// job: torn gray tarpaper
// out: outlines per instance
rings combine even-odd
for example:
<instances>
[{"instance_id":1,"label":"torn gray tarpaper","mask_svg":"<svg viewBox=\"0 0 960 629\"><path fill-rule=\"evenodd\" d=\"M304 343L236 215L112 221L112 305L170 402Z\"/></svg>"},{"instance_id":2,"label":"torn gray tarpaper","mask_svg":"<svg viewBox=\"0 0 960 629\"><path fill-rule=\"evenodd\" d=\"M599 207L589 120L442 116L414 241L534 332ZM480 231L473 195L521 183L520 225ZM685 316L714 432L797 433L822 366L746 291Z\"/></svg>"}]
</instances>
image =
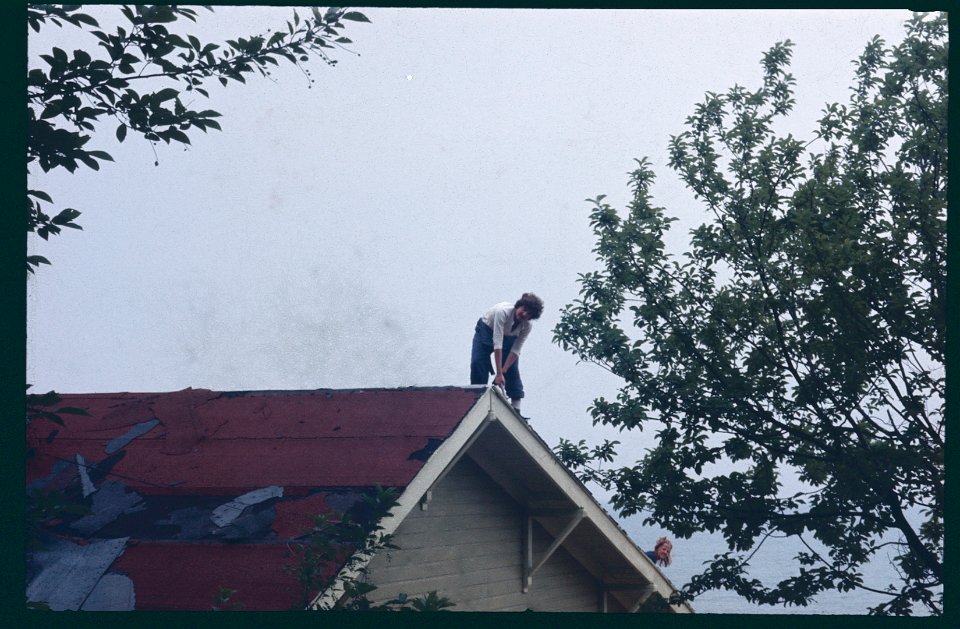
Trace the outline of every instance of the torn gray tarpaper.
<instances>
[{"instance_id":1,"label":"torn gray tarpaper","mask_svg":"<svg viewBox=\"0 0 960 629\"><path fill-rule=\"evenodd\" d=\"M146 509L141 496L135 492L129 491L125 485L117 481L107 479L93 495L91 508L93 513L82 518L71 524L71 528L85 535L90 535L122 515L132 513Z\"/></svg>"},{"instance_id":2,"label":"torn gray tarpaper","mask_svg":"<svg viewBox=\"0 0 960 629\"><path fill-rule=\"evenodd\" d=\"M135 590L133 581L127 575L107 572L99 581L81 606L81 611L131 611L135 609Z\"/></svg>"},{"instance_id":3,"label":"torn gray tarpaper","mask_svg":"<svg viewBox=\"0 0 960 629\"><path fill-rule=\"evenodd\" d=\"M254 538L268 531L273 523L276 515L276 508L272 506L256 513L242 515L234 520L227 526L213 531L214 535L223 540L237 540Z\"/></svg>"},{"instance_id":4,"label":"torn gray tarpaper","mask_svg":"<svg viewBox=\"0 0 960 629\"><path fill-rule=\"evenodd\" d=\"M161 423L157 418L146 422L142 422L134 426L123 435L115 438L106 445L105 450L105 454L111 454L119 450L135 439L147 433Z\"/></svg>"},{"instance_id":5,"label":"torn gray tarpaper","mask_svg":"<svg viewBox=\"0 0 960 629\"><path fill-rule=\"evenodd\" d=\"M282 497L283 493L283 489L278 486L270 486L265 488L254 490L238 497L214 509L210 518L218 527L225 527L235 520L247 507L275 497Z\"/></svg>"},{"instance_id":6,"label":"torn gray tarpaper","mask_svg":"<svg viewBox=\"0 0 960 629\"><path fill-rule=\"evenodd\" d=\"M58 459L52 467L49 475L43 478L36 479L28 484L26 487L28 493L44 489L50 483L72 463L66 459Z\"/></svg>"},{"instance_id":7,"label":"torn gray tarpaper","mask_svg":"<svg viewBox=\"0 0 960 629\"><path fill-rule=\"evenodd\" d=\"M35 552L32 556L40 567L38 574L31 580L26 589L26 598L30 601L45 602L51 610L78 610L109 567L124 550L128 537L93 542L82 546L61 540L44 551Z\"/></svg>"},{"instance_id":8,"label":"torn gray tarpaper","mask_svg":"<svg viewBox=\"0 0 960 629\"><path fill-rule=\"evenodd\" d=\"M90 478L88 471L89 467L86 460L81 454L77 453L75 457L79 475L81 482L82 494L84 498L95 492L96 490Z\"/></svg>"},{"instance_id":9,"label":"torn gray tarpaper","mask_svg":"<svg viewBox=\"0 0 960 629\"><path fill-rule=\"evenodd\" d=\"M184 540L199 539L210 535L215 529L210 522L210 510L197 507L190 507L170 512L166 519L158 520L157 524L163 526L176 526L180 529L173 539Z\"/></svg>"}]
</instances>

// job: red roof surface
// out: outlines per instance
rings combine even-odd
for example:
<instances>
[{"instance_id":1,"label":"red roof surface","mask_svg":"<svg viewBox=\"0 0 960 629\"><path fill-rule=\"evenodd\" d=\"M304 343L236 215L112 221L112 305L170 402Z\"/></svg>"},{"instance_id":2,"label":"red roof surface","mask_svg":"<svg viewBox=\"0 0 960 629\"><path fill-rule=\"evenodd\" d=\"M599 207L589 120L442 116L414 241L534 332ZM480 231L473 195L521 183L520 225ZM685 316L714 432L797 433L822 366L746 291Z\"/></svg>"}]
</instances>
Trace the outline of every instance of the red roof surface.
<instances>
[{"instance_id":1,"label":"red roof surface","mask_svg":"<svg viewBox=\"0 0 960 629\"><path fill-rule=\"evenodd\" d=\"M62 490L95 507L95 521L52 522L50 530L78 542L80 538L131 539L107 572L123 574L133 580L137 609L209 609L219 586L235 589L244 609L287 609L299 600L294 581L281 567L292 560L287 544L311 532L315 514L347 511L363 491L378 485L403 489L413 478L439 444L450 436L485 390L479 387L404 388L400 389L225 392L196 389L167 393L61 394L60 406L85 407L91 416L64 415L65 427L37 419L27 427L28 448L35 450L27 464L27 486L43 490ZM237 496L275 486L274 496L237 511L245 517L218 526L212 515ZM94 493L80 498L85 480Z\"/></svg>"},{"instance_id":2,"label":"red roof surface","mask_svg":"<svg viewBox=\"0 0 960 629\"><path fill-rule=\"evenodd\" d=\"M293 564L296 559L285 544L213 544L191 543L179 544L172 553L169 543L141 542L128 545L121 556L114 563L112 568L128 576L135 584L137 609L156 610L167 609L190 610L210 610L221 587L231 589L237 593L229 600L247 610L287 610L296 608L302 600L295 577L278 567Z\"/></svg>"},{"instance_id":3,"label":"red roof surface","mask_svg":"<svg viewBox=\"0 0 960 629\"><path fill-rule=\"evenodd\" d=\"M169 393L63 394L60 405L87 408L90 417L67 415L65 428L43 421L32 422L27 429L28 445L38 452L27 464L27 481L48 475L56 460L73 460L78 453L92 463L106 458L105 445L140 423L156 418L160 424L125 447L126 455L112 467L113 475L141 494L167 494L237 495L263 486L278 485L295 494L318 487L406 486L425 462L409 455L427 446L431 439L447 439L482 392L482 388L431 388L251 392L223 393L195 388ZM51 443L45 442L53 430L59 429Z\"/></svg>"}]
</instances>

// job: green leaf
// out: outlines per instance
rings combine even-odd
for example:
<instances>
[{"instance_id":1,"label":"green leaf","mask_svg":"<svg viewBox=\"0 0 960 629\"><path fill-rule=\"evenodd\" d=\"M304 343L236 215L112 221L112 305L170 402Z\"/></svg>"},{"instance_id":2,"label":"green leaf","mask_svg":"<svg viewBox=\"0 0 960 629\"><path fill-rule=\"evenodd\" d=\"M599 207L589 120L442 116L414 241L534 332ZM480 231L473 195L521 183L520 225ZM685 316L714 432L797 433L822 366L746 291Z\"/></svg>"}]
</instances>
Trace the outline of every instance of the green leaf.
<instances>
[{"instance_id":1,"label":"green leaf","mask_svg":"<svg viewBox=\"0 0 960 629\"><path fill-rule=\"evenodd\" d=\"M126 137L127 133L127 125L122 124L117 127L116 132L116 137L119 142L123 142Z\"/></svg>"},{"instance_id":2,"label":"green leaf","mask_svg":"<svg viewBox=\"0 0 960 629\"><path fill-rule=\"evenodd\" d=\"M32 86L40 87L45 85L47 82L47 78L45 74L42 70L34 68L30 70L28 74L28 84Z\"/></svg>"},{"instance_id":3,"label":"green leaf","mask_svg":"<svg viewBox=\"0 0 960 629\"><path fill-rule=\"evenodd\" d=\"M342 19L355 21L362 22L371 22L363 13L353 11L351 12L347 12L342 15Z\"/></svg>"},{"instance_id":4,"label":"green leaf","mask_svg":"<svg viewBox=\"0 0 960 629\"><path fill-rule=\"evenodd\" d=\"M91 63L92 59L90 55L86 52L78 49L74 51L74 62L80 65L85 66Z\"/></svg>"},{"instance_id":5,"label":"green leaf","mask_svg":"<svg viewBox=\"0 0 960 629\"><path fill-rule=\"evenodd\" d=\"M151 97L153 101L158 103L166 101L177 97L180 93L180 91L174 88L166 88L154 93Z\"/></svg>"},{"instance_id":6,"label":"green leaf","mask_svg":"<svg viewBox=\"0 0 960 629\"><path fill-rule=\"evenodd\" d=\"M52 199L46 192L38 190L27 190L27 194L36 197L49 203L51 203L54 201Z\"/></svg>"},{"instance_id":7,"label":"green leaf","mask_svg":"<svg viewBox=\"0 0 960 629\"><path fill-rule=\"evenodd\" d=\"M37 406L48 406L60 402L62 398L55 391L51 390L43 394L32 394L27 398L31 404Z\"/></svg>"},{"instance_id":8,"label":"green leaf","mask_svg":"<svg viewBox=\"0 0 960 629\"><path fill-rule=\"evenodd\" d=\"M89 151L88 154L95 158L107 161L114 161L111 155L103 151L96 150L94 151Z\"/></svg>"},{"instance_id":9,"label":"green leaf","mask_svg":"<svg viewBox=\"0 0 960 629\"><path fill-rule=\"evenodd\" d=\"M77 155L77 158L89 167L95 171L99 171L100 167L99 163L95 159L84 153L80 153L82 154Z\"/></svg>"},{"instance_id":10,"label":"green leaf","mask_svg":"<svg viewBox=\"0 0 960 629\"><path fill-rule=\"evenodd\" d=\"M171 128L167 132L170 139L176 140L184 144L190 145L191 143L188 136L180 130Z\"/></svg>"},{"instance_id":11,"label":"green leaf","mask_svg":"<svg viewBox=\"0 0 960 629\"><path fill-rule=\"evenodd\" d=\"M189 43L181 37L173 33L167 34L167 41L171 44L177 47L185 48L189 48L191 47Z\"/></svg>"},{"instance_id":12,"label":"green leaf","mask_svg":"<svg viewBox=\"0 0 960 629\"><path fill-rule=\"evenodd\" d=\"M77 415L86 416L90 416L90 413L86 409L77 407L63 407L56 409L55 413L61 413Z\"/></svg>"},{"instance_id":13,"label":"green leaf","mask_svg":"<svg viewBox=\"0 0 960 629\"><path fill-rule=\"evenodd\" d=\"M99 27L98 22L92 17L86 14L78 13L73 16L78 22L90 25L90 26Z\"/></svg>"},{"instance_id":14,"label":"green leaf","mask_svg":"<svg viewBox=\"0 0 960 629\"><path fill-rule=\"evenodd\" d=\"M64 421L57 414L49 412L38 412L38 416L49 420L61 426L65 426Z\"/></svg>"},{"instance_id":15,"label":"green leaf","mask_svg":"<svg viewBox=\"0 0 960 629\"><path fill-rule=\"evenodd\" d=\"M80 212L72 208L66 208L57 214L52 220L53 223L59 225L65 225L80 216Z\"/></svg>"},{"instance_id":16,"label":"green leaf","mask_svg":"<svg viewBox=\"0 0 960 629\"><path fill-rule=\"evenodd\" d=\"M57 116L63 113L67 108L67 104L63 98L52 101L45 107L40 117L42 119L49 119Z\"/></svg>"}]
</instances>

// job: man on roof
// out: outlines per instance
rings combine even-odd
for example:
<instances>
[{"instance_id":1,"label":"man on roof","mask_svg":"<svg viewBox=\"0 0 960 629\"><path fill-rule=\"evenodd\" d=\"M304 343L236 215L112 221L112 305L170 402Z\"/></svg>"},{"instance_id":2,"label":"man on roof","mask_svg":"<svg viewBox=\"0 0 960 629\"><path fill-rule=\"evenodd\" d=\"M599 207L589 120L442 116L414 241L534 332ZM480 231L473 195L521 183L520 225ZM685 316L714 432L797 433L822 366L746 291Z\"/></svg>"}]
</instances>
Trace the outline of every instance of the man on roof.
<instances>
[{"instance_id":1,"label":"man on roof","mask_svg":"<svg viewBox=\"0 0 960 629\"><path fill-rule=\"evenodd\" d=\"M471 358L471 384L487 384L490 373L494 375L493 384L504 389L515 410L519 411L524 392L518 365L520 351L532 327L531 321L539 318L543 310L543 301L533 293L525 293L513 305L508 302L498 303L487 310L477 322L473 339ZM491 368L490 359L491 352L494 356L494 365L495 369Z\"/></svg>"}]
</instances>

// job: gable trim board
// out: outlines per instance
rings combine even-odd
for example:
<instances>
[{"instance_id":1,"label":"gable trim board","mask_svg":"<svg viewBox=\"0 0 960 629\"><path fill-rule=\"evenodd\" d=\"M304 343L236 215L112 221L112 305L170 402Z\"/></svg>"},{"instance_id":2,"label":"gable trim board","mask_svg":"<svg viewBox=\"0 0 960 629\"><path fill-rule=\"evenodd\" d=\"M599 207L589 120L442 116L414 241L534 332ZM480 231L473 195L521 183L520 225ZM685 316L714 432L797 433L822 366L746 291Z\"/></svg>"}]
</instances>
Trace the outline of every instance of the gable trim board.
<instances>
[{"instance_id":1,"label":"gable trim board","mask_svg":"<svg viewBox=\"0 0 960 629\"><path fill-rule=\"evenodd\" d=\"M575 506L543 511L533 500L522 501L527 509L524 549L524 579L517 585L526 591L535 580L536 572L565 541L572 532L588 524L599 534L601 542L616 550L629 568L618 575L595 575L603 583L601 609L606 610L609 596L619 596L627 611L634 611L655 591L667 600L675 588L646 555L626 534L580 481L557 460L547 444L536 435L510 405L496 387L488 387L453 432L437 449L403 491L391 515L381 521L382 534L394 534L414 508L428 509L432 491L465 454L487 472L491 466L482 464L482 453L473 453L473 446L491 426L496 425L507 433L510 439L551 481L559 495ZM330 609L344 594L343 581L357 577L373 558L370 554L352 567L342 569L331 587L317 596L308 607L314 609ZM531 540L533 523L536 518L561 516L562 529L549 530L555 541L540 557L534 557ZM520 490L507 479L490 476L517 500ZM694 609L688 604L670 607L673 612L691 613Z\"/></svg>"}]
</instances>

